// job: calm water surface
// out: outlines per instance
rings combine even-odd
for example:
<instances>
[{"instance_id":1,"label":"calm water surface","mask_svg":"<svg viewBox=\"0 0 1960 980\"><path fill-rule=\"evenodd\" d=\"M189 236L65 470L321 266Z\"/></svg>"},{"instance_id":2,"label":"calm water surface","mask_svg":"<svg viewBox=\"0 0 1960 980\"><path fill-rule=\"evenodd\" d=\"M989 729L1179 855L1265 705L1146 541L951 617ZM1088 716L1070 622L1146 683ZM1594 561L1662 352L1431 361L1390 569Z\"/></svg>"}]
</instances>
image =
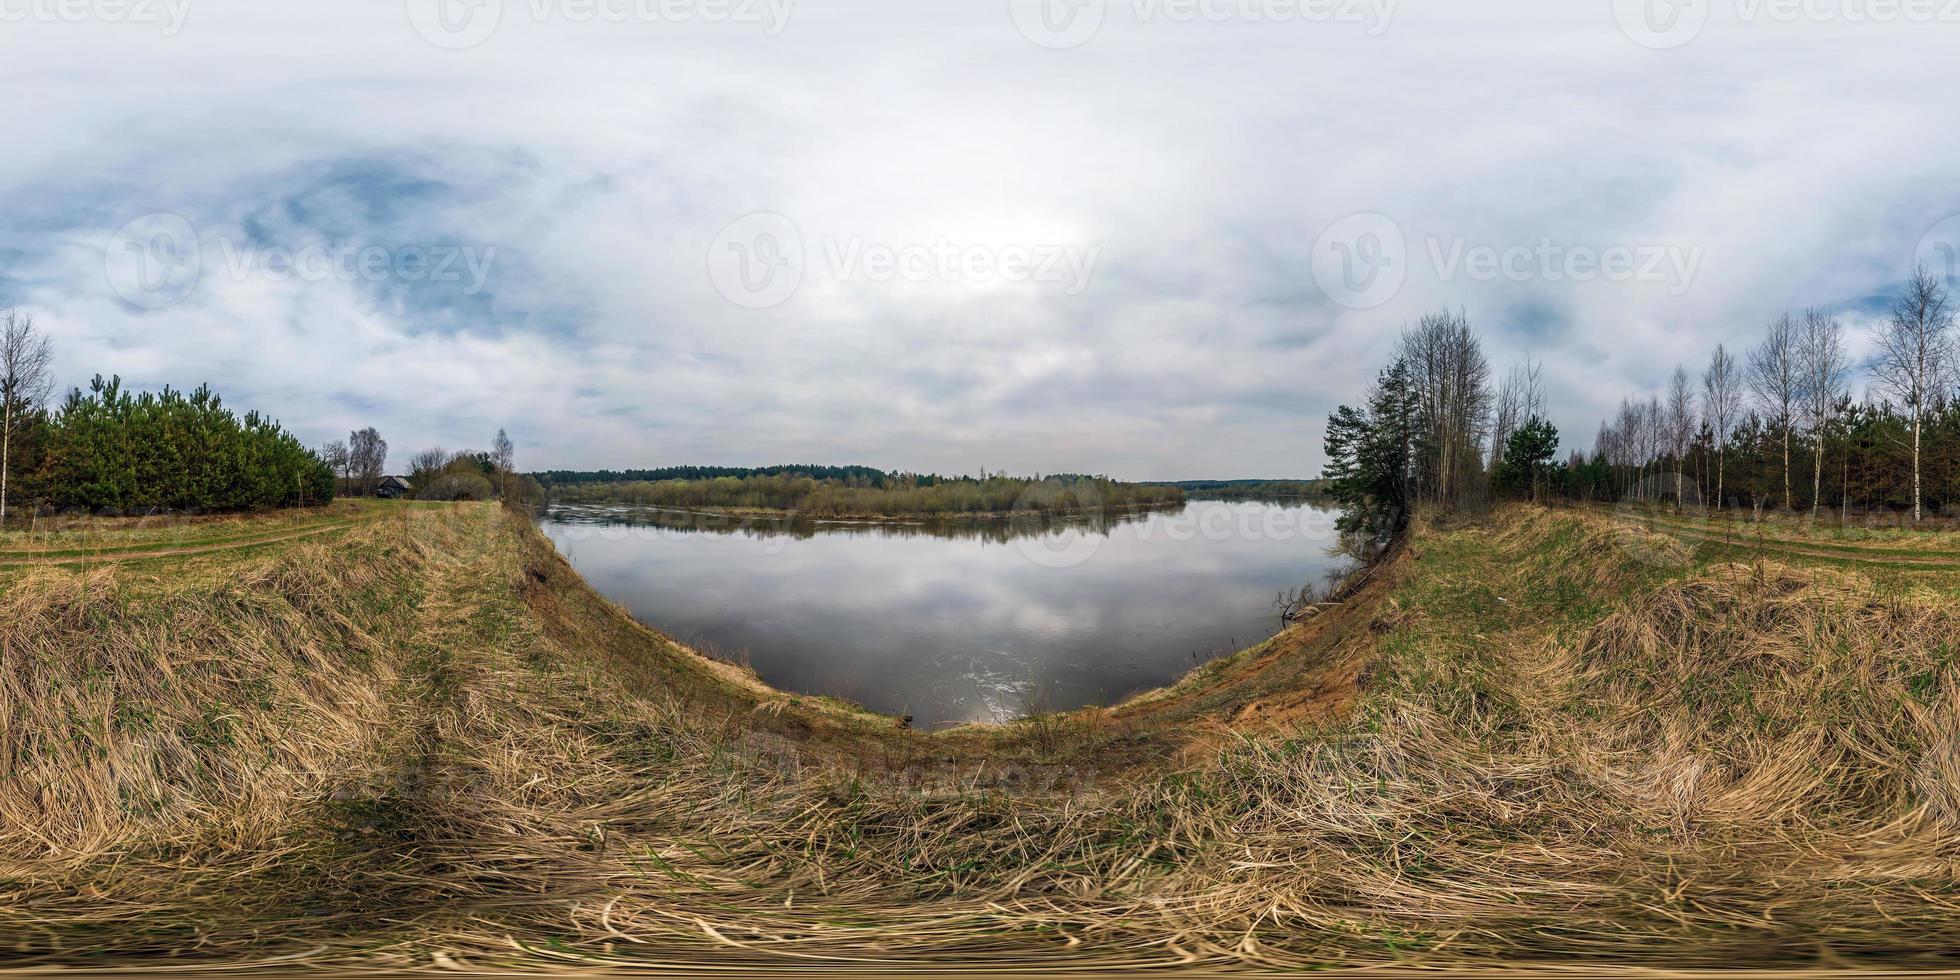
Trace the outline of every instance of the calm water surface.
<instances>
[{"instance_id":1,"label":"calm water surface","mask_svg":"<svg viewBox=\"0 0 1960 980\"><path fill-rule=\"evenodd\" d=\"M1173 681L1206 660L1265 639L1276 630L1275 595L1305 585L1321 587L1348 567L1348 559L1333 556L1335 512L1310 506L1199 501L1174 511L1068 523L1021 521L892 524L734 518L620 507L554 507L543 528L589 582L640 618L685 641L745 655L764 681L783 690L845 697L878 711L913 716L917 725L1011 719L1035 704L1056 709L1105 703Z\"/></svg>"}]
</instances>

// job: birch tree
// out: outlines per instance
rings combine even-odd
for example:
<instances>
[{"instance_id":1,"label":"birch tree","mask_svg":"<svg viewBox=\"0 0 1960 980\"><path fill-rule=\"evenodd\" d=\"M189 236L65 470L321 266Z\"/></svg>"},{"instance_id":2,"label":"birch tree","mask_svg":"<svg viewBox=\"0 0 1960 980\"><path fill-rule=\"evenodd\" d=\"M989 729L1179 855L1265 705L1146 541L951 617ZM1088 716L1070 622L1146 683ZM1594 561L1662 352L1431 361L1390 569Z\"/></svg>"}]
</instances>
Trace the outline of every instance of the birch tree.
<instances>
[{"instance_id":1,"label":"birch tree","mask_svg":"<svg viewBox=\"0 0 1960 980\"><path fill-rule=\"evenodd\" d=\"M1697 418L1693 385L1685 368L1678 365L1671 379L1664 408L1665 416L1664 426L1667 443L1675 461L1676 502L1678 508L1685 509L1685 468L1689 447L1694 438Z\"/></svg>"},{"instance_id":2,"label":"birch tree","mask_svg":"<svg viewBox=\"0 0 1960 980\"><path fill-rule=\"evenodd\" d=\"M1740 367L1723 345L1718 345L1708 367L1703 375L1703 414L1714 436L1717 457L1715 502L1717 507L1725 506L1725 475L1727 442L1741 413L1742 395L1742 377Z\"/></svg>"},{"instance_id":3,"label":"birch tree","mask_svg":"<svg viewBox=\"0 0 1960 980\"><path fill-rule=\"evenodd\" d=\"M8 310L0 324L0 527L5 526L14 435L21 422L38 409L52 390L52 351L50 341L36 329L32 316Z\"/></svg>"},{"instance_id":4,"label":"birch tree","mask_svg":"<svg viewBox=\"0 0 1960 980\"><path fill-rule=\"evenodd\" d=\"M1791 475L1791 431L1802 392L1803 379L1799 353L1800 339L1796 323L1790 315L1783 314L1769 325L1765 339L1750 355L1748 384L1769 421L1781 430L1784 509L1793 509L1793 493Z\"/></svg>"},{"instance_id":5,"label":"birch tree","mask_svg":"<svg viewBox=\"0 0 1960 980\"><path fill-rule=\"evenodd\" d=\"M1823 310L1813 308L1805 312L1799 346L1799 360L1802 376L1803 413L1815 444L1812 513L1813 519L1821 508L1821 478L1826 438L1844 390L1850 367L1843 340L1843 324Z\"/></svg>"},{"instance_id":6,"label":"birch tree","mask_svg":"<svg viewBox=\"0 0 1960 980\"><path fill-rule=\"evenodd\" d=\"M1911 414L1912 508L1915 522L1923 520L1922 446L1925 415L1932 404L1944 394L1953 372L1955 358L1953 328L1955 316L1947 289L1933 272L1921 264L1908 279L1905 294L1896 302L1889 318L1878 328L1873 373L1878 386L1900 399Z\"/></svg>"},{"instance_id":7,"label":"birch tree","mask_svg":"<svg viewBox=\"0 0 1960 980\"><path fill-rule=\"evenodd\" d=\"M374 493L384 475L388 453L388 444L374 428L370 427L350 433L348 444L350 477L357 488L355 492L365 495Z\"/></svg>"}]
</instances>

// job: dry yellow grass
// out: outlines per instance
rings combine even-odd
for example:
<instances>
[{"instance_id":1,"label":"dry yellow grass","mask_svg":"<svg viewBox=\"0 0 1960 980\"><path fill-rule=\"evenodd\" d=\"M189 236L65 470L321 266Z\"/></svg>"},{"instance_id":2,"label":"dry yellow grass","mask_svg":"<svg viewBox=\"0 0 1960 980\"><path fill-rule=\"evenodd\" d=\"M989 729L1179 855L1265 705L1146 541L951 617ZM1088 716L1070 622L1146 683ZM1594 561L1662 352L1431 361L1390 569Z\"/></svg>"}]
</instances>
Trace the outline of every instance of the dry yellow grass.
<instances>
[{"instance_id":1,"label":"dry yellow grass","mask_svg":"<svg viewBox=\"0 0 1960 980\"><path fill-rule=\"evenodd\" d=\"M1514 508L1476 525L1422 526L1339 642L1363 689L1348 715L1291 732L1210 722L1212 751L1118 768L1057 748L1044 768L1007 749L1015 734L925 736L721 674L588 592L535 532L487 507L456 507L367 522L340 539L196 564L185 582L129 569L39 569L10 580L0 606L0 948L16 966L247 961L351 969L821 968L842 974L961 967L977 974L1154 968L1251 971L1394 963L1479 971L1501 963L1813 966L1872 961L1931 968L1960 931L1960 612L1939 588L1885 586L1843 569L1652 561L1665 547L1598 516ZM1054 739L1096 739L1122 712L1094 712L1052 728Z\"/></svg>"}]
</instances>

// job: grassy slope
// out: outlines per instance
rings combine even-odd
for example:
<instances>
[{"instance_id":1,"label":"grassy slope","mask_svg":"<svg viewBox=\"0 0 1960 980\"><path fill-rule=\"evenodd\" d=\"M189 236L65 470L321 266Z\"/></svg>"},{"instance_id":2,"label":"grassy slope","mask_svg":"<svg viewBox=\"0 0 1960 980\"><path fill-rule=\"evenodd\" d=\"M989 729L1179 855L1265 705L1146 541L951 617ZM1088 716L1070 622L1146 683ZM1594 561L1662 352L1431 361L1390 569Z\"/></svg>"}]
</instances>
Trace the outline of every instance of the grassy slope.
<instances>
[{"instance_id":1,"label":"grassy slope","mask_svg":"<svg viewBox=\"0 0 1960 980\"><path fill-rule=\"evenodd\" d=\"M1409 548L1342 607L1160 693L1110 710L926 737L834 703L779 694L672 645L584 587L537 533L485 506L364 513L331 541L310 539L119 567L0 569L0 929L17 957L306 955L320 961L425 965L436 952L459 960L737 962L980 960L1033 965L1198 962L1299 966L1412 957L1787 958L1919 950L1960 928L1960 629L1951 570L1914 568L1908 576L1803 554L1743 556L1598 515L1517 508L1475 525L1418 528ZM1936 554L1953 541L1887 543Z\"/></svg>"}]
</instances>

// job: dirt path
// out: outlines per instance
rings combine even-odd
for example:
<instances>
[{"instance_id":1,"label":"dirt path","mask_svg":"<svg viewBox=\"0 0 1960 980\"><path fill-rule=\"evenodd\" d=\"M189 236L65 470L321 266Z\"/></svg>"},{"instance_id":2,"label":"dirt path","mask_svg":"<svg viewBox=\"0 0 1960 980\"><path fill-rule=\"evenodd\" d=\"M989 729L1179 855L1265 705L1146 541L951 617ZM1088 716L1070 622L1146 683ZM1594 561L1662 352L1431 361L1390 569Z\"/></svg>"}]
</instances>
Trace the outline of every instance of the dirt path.
<instances>
[{"instance_id":1,"label":"dirt path","mask_svg":"<svg viewBox=\"0 0 1960 980\"><path fill-rule=\"evenodd\" d=\"M24 553L0 554L0 567L13 568L17 567L115 563L147 559L210 554L290 541L352 528L361 523L357 521L308 528L280 534L204 546L190 545L177 547L142 550L112 551L57 557L23 557Z\"/></svg>"},{"instance_id":2,"label":"dirt path","mask_svg":"<svg viewBox=\"0 0 1960 980\"><path fill-rule=\"evenodd\" d=\"M1803 557L1883 566L1945 568L1960 570L1960 556L1949 556L1943 552L1920 552L1794 541L1783 538L1757 538L1741 528L1731 534L1647 516L1633 517L1615 516L1615 520L1633 525L1649 532L1676 537L1694 544L1713 544L1743 551L1759 551L1769 557Z\"/></svg>"}]
</instances>

